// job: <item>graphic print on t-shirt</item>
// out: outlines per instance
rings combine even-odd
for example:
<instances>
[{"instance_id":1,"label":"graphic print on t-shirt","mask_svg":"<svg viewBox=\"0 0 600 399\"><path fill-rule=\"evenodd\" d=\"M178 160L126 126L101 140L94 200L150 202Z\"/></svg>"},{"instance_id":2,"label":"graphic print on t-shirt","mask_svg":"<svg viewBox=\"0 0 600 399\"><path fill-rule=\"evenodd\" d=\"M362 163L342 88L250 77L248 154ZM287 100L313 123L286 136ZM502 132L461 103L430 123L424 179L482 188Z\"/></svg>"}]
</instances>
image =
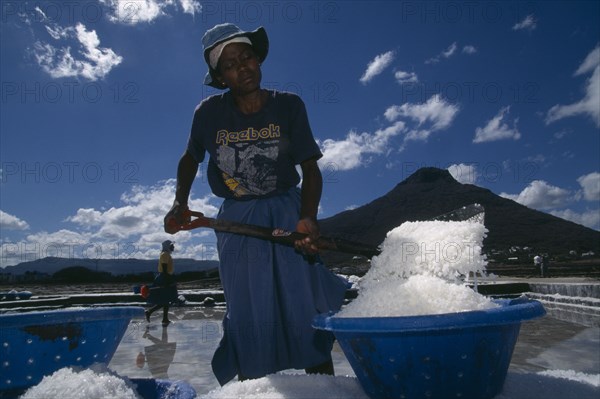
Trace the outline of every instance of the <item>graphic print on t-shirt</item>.
<instances>
[{"instance_id":1,"label":"graphic print on t-shirt","mask_svg":"<svg viewBox=\"0 0 600 399\"><path fill-rule=\"evenodd\" d=\"M237 132L232 132L225 130L218 130L216 138L217 147L216 152L216 160L226 185L236 197L248 195L263 195L275 191L277 182L276 164L279 153L279 147L280 127L270 123L268 128L258 129L251 128Z\"/></svg>"}]
</instances>

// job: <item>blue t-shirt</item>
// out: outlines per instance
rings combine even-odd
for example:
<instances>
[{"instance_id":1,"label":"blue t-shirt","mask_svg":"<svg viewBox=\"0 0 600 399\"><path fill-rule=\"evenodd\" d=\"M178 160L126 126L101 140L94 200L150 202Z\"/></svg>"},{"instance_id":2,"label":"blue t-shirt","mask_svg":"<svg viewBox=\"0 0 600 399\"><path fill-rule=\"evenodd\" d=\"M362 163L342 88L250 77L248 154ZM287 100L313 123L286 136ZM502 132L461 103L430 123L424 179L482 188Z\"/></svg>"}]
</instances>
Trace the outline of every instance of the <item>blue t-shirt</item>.
<instances>
[{"instance_id":1,"label":"blue t-shirt","mask_svg":"<svg viewBox=\"0 0 600 399\"><path fill-rule=\"evenodd\" d=\"M322 157L321 152L314 139L308 120L304 103L296 94L273 91L269 91L268 101L259 112L247 115L238 110L230 92L209 97L200 103L195 111L187 150L199 164L204 160L206 151L210 155L207 173L208 179L212 192L221 198L250 199L268 196L284 192L297 185L300 179L295 166L308 159Z\"/></svg>"}]
</instances>

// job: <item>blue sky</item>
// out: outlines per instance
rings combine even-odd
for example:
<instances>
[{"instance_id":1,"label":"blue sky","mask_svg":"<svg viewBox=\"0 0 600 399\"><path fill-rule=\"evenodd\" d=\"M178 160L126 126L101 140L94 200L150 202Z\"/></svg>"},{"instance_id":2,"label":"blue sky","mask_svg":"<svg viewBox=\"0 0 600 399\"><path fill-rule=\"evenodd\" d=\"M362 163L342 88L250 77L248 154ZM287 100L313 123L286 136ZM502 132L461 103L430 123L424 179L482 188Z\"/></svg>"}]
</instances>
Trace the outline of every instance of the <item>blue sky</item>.
<instances>
[{"instance_id":1,"label":"blue sky","mask_svg":"<svg viewBox=\"0 0 600 399\"><path fill-rule=\"evenodd\" d=\"M230 21L249 31L264 25L270 38L270 53L263 65L263 87L296 92L305 102L313 132L323 152L324 191L319 218L363 205L383 195L423 165L449 169L459 182L475 184L530 207L600 230L600 47L599 2L450 2L284 1L230 2L178 0L1 1L1 97L0 194L1 266L52 256L100 258L156 258L162 241L168 237L162 230L162 219L173 201L176 166L186 144L195 105L217 90L201 86L207 69L202 58L201 37L207 28ZM215 237L210 231L177 233L178 257L215 258ZM202 166L193 188L191 207L214 217L221 201L210 194Z\"/></svg>"}]
</instances>

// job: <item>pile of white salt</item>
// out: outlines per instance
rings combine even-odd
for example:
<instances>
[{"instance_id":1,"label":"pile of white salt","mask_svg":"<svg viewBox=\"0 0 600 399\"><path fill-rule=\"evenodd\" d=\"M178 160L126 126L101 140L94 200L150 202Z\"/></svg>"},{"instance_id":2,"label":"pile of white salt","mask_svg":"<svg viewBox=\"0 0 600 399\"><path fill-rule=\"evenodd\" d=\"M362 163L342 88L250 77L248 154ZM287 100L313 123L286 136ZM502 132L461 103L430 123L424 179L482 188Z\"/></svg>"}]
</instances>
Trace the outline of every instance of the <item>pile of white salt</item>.
<instances>
[{"instance_id":1,"label":"pile of white salt","mask_svg":"<svg viewBox=\"0 0 600 399\"><path fill-rule=\"evenodd\" d=\"M481 220L459 221L444 221L407 222L390 231L383 243L381 254L372 259L370 271L359 281L359 296L337 314L336 317L388 317L450 313L494 308L498 306L489 299L463 284L461 279L471 273L485 273L486 259L482 252L482 246L487 230Z\"/></svg>"},{"instance_id":2,"label":"pile of white salt","mask_svg":"<svg viewBox=\"0 0 600 399\"><path fill-rule=\"evenodd\" d=\"M28 389L20 398L21 399L61 398L66 399L74 398L97 399L106 399L110 398L123 399L141 399L130 382L96 363L92 368L86 369L76 370L70 367L66 367L58 370L52 374L44 377L39 384Z\"/></svg>"}]
</instances>

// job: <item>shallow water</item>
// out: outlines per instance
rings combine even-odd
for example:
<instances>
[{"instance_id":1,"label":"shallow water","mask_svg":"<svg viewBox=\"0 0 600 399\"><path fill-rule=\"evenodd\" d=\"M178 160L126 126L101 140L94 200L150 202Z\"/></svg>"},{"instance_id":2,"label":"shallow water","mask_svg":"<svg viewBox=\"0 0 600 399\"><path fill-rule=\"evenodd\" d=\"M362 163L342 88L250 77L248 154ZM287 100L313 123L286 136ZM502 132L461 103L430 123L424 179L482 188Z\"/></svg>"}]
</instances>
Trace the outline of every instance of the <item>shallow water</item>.
<instances>
[{"instance_id":1,"label":"shallow water","mask_svg":"<svg viewBox=\"0 0 600 399\"><path fill-rule=\"evenodd\" d=\"M199 395L206 393L219 386L212 373L210 362L221 337L221 322L224 312L223 308L191 308L175 308L170 311L170 318L174 322L165 329L160 325L161 315L157 312L149 324L144 320L132 320L109 366L120 375L137 378L167 378L173 380L183 379L194 387ZM524 322L514 352L509 371L524 372L535 372L545 370L572 370L596 375L600 374L600 328L583 326L558 320L546 316L540 319ZM334 364L337 375L355 375L339 347L335 344L333 354ZM304 373L301 371L291 370L286 372Z\"/></svg>"}]
</instances>

